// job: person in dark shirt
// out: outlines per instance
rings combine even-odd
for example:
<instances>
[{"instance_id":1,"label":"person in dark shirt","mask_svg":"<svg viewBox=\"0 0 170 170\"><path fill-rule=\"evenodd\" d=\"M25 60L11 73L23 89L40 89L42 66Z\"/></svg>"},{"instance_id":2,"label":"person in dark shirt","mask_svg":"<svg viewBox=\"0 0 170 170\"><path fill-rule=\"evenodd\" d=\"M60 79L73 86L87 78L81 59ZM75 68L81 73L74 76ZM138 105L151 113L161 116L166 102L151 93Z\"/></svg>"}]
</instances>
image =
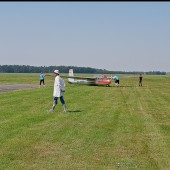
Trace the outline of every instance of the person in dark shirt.
<instances>
[{"instance_id":1,"label":"person in dark shirt","mask_svg":"<svg viewBox=\"0 0 170 170\"><path fill-rule=\"evenodd\" d=\"M142 78L143 78L141 73L139 76L139 86L142 86Z\"/></svg>"}]
</instances>

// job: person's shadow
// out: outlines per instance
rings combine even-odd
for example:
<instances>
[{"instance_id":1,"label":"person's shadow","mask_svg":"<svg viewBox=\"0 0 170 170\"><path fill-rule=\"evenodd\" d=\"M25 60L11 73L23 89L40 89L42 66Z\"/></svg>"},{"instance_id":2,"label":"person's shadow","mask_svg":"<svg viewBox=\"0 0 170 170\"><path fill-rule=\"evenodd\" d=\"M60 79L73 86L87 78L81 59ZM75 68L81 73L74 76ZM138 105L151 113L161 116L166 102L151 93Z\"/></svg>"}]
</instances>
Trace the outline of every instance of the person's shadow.
<instances>
[{"instance_id":1,"label":"person's shadow","mask_svg":"<svg viewBox=\"0 0 170 170\"><path fill-rule=\"evenodd\" d=\"M83 112L80 110L67 110L67 112L73 112L74 113L79 112Z\"/></svg>"}]
</instances>

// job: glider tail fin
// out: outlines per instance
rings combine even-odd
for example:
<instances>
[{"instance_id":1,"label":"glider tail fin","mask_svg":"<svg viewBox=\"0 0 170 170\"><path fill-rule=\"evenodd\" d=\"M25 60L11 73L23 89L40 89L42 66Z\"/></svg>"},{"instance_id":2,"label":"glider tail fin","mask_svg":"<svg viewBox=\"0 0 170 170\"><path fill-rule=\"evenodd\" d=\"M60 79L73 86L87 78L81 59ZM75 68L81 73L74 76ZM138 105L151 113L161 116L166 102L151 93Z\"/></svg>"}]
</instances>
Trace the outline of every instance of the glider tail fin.
<instances>
[{"instance_id":1,"label":"glider tail fin","mask_svg":"<svg viewBox=\"0 0 170 170\"><path fill-rule=\"evenodd\" d=\"M69 69L69 76L74 76L73 73L73 69ZM74 78L68 78L68 82L70 83L74 83Z\"/></svg>"}]
</instances>

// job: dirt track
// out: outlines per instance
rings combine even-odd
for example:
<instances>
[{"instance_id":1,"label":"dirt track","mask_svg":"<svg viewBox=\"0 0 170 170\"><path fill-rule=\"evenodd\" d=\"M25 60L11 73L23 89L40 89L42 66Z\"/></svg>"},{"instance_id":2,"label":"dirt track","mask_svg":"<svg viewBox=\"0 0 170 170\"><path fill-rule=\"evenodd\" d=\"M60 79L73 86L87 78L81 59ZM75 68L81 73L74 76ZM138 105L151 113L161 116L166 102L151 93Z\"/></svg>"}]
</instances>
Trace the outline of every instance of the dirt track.
<instances>
[{"instance_id":1,"label":"dirt track","mask_svg":"<svg viewBox=\"0 0 170 170\"><path fill-rule=\"evenodd\" d=\"M0 93L11 91L25 89L37 88L40 86L36 84L15 84L11 85L7 84L9 85L5 84L0 84Z\"/></svg>"}]
</instances>

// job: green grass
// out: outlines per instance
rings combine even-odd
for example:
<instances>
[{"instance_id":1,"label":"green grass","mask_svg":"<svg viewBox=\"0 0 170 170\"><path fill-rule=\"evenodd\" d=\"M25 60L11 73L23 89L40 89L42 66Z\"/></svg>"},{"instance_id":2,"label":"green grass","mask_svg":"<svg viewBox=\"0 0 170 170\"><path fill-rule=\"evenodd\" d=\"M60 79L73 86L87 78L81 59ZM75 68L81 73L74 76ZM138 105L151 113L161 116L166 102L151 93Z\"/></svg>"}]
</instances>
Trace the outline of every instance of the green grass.
<instances>
[{"instance_id":1,"label":"green grass","mask_svg":"<svg viewBox=\"0 0 170 170\"><path fill-rule=\"evenodd\" d=\"M48 87L36 89L15 91L0 94L0 169L11 170L15 169L20 170L26 169L29 170L48 170L59 169L63 170L82 169L111 170L117 169L164 170L170 169L170 118L170 76L144 76L143 83L143 87L138 87L138 79L134 78L124 78L120 74L120 84L123 87L103 87L66 84L65 100L67 104L67 112L64 114L62 106L59 100L54 113L48 113L53 101L53 77L46 77L45 81ZM3 84L34 84L39 83L39 74L0 74L0 82Z\"/></svg>"}]
</instances>

